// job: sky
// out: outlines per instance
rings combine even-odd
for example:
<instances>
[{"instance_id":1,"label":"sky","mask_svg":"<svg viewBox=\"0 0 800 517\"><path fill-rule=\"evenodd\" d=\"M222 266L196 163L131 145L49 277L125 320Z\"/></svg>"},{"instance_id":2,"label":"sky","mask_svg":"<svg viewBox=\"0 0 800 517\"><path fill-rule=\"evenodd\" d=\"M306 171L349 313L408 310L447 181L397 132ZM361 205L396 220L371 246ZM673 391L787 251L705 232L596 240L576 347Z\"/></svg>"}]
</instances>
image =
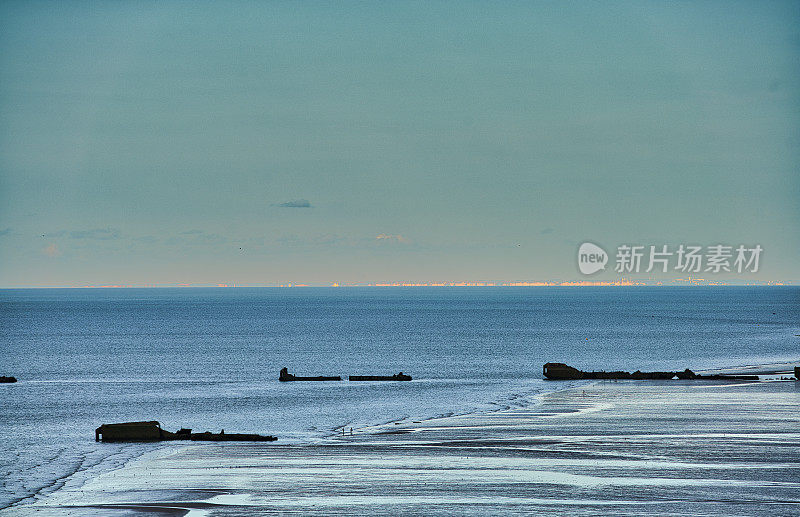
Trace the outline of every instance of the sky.
<instances>
[{"instance_id":1,"label":"sky","mask_svg":"<svg viewBox=\"0 0 800 517\"><path fill-rule=\"evenodd\" d=\"M762 246L759 270L695 274L719 281L800 282L800 2L785 2L21 2L0 2L0 287L108 285L247 285L462 281L607 280L623 276L611 267L619 245ZM610 255L609 267L589 277L578 271L577 250L582 242L596 243ZM628 278L686 278L671 266L667 274L629 272Z\"/></svg>"}]
</instances>

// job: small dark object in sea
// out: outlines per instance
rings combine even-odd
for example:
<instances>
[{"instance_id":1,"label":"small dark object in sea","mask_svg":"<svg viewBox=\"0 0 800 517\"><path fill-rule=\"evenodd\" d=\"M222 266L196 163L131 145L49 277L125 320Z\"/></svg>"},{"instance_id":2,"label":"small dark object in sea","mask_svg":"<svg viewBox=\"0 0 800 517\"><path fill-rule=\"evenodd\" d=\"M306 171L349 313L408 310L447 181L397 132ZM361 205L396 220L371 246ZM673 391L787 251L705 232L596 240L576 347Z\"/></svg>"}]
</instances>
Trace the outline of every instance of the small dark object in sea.
<instances>
[{"instance_id":1,"label":"small dark object in sea","mask_svg":"<svg viewBox=\"0 0 800 517\"><path fill-rule=\"evenodd\" d=\"M16 377L10 376L0 376L0 383L16 383L17 381Z\"/></svg>"},{"instance_id":2,"label":"small dark object in sea","mask_svg":"<svg viewBox=\"0 0 800 517\"><path fill-rule=\"evenodd\" d=\"M599 371L585 372L561 363L546 363L543 367L543 374L547 380L603 379L614 380L667 380L675 378L686 380L720 380L753 381L759 380L758 376L752 375L721 375L717 374L707 375L699 375L687 369L682 372L644 372L638 371L631 373L623 371Z\"/></svg>"},{"instance_id":3,"label":"small dark object in sea","mask_svg":"<svg viewBox=\"0 0 800 517\"><path fill-rule=\"evenodd\" d=\"M343 379L339 376L325 376L307 377L297 376L288 373L288 369L285 367L280 370L279 381L283 382L296 381L340 381Z\"/></svg>"},{"instance_id":4,"label":"small dark object in sea","mask_svg":"<svg viewBox=\"0 0 800 517\"><path fill-rule=\"evenodd\" d=\"M95 432L96 441L113 442L156 441L179 440L204 441L276 441L277 437L254 434L224 433L224 429L221 433L192 433L190 429L182 428L175 433L161 429L159 421L144 421L142 422L134 422L110 424L104 424L97 428Z\"/></svg>"},{"instance_id":5,"label":"small dark object in sea","mask_svg":"<svg viewBox=\"0 0 800 517\"><path fill-rule=\"evenodd\" d=\"M400 373L389 376L349 376L349 381L411 381L412 377L402 373L404 372L398 372Z\"/></svg>"}]
</instances>

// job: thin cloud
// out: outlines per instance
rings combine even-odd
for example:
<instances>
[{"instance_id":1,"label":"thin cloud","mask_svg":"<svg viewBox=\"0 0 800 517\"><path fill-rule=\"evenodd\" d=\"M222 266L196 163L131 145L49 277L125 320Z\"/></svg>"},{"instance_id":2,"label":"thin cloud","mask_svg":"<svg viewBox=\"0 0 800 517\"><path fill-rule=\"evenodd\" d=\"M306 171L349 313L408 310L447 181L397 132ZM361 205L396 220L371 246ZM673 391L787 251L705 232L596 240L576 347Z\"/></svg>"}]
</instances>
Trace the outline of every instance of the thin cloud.
<instances>
[{"instance_id":1,"label":"thin cloud","mask_svg":"<svg viewBox=\"0 0 800 517\"><path fill-rule=\"evenodd\" d=\"M69 232L69 237L73 239L84 239L107 240L111 240L119 238L120 233L119 230L109 227L105 228L101 228Z\"/></svg>"},{"instance_id":2,"label":"thin cloud","mask_svg":"<svg viewBox=\"0 0 800 517\"><path fill-rule=\"evenodd\" d=\"M12 230L10 227L9 227L2 230L0 230L0 237L5 236L10 234Z\"/></svg>"},{"instance_id":3,"label":"thin cloud","mask_svg":"<svg viewBox=\"0 0 800 517\"><path fill-rule=\"evenodd\" d=\"M181 232L176 236L170 237L164 240L164 244L169 246L182 245L201 245L216 245L228 243L228 238L218 234L211 234L201 230L190 230L188 231Z\"/></svg>"},{"instance_id":4,"label":"thin cloud","mask_svg":"<svg viewBox=\"0 0 800 517\"><path fill-rule=\"evenodd\" d=\"M544 235L548 234L552 234L554 231L554 229L550 227L543 229L540 232L540 234Z\"/></svg>"},{"instance_id":5,"label":"thin cloud","mask_svg":"<svg viewBox=\"0 0 800 517\"><path fill-rule=\"evenodd\" d=\"M131 239L135 242L139 242L149 244L158 242L160 239L152 235L145 235L147 236L142 236Z\"/></svg>"},{"instance_id":6,"label":"thin cloud","mask_svg":"<svg viewBox=\"0 0 800 517\"><path fill-rule=\"evenodd\" d=\"M98 228L82 230L61 230L54 232L50 232L42 234L42 237L49 238L58 238L67 237L73 239L113 240L120 238L120 232L117 228L107 227L105 228Z\"/></svg>"},{"instance_id":7,"label":"thin cloud","mask_svg":"<svg viewBox=\"0 0 800 517\"><path fill-rule=\"evenodd\" d=\"M379 241L390 242L396 242L404 244L408 244L412 241L400 234L389 234L381 233L374 238Z\"/></svg>"},{"instance_id":8,"label":"thin cloud","mask_svg":"<svg viewBox=\"0 0 800 517\"><path fill-rule=\"evenodd\" d=\"M277 243L282 246L293 247L319 247L336 246L347 242L344 237L334 234L321 234L309 236L299 236L295 234L287 234L275 239Z\"/></svg>"},{"instance_id":9,"label":"thin cloud","mask_svg":"<svg viewBox=\"0 0 800 517\"><path fill-rule=\"evenodd\" d=\"M308 200L304 199L295 200L284 202L277 205L278 207L287 208L311 208L312 206Z\"/></svg>"}]
</instances>

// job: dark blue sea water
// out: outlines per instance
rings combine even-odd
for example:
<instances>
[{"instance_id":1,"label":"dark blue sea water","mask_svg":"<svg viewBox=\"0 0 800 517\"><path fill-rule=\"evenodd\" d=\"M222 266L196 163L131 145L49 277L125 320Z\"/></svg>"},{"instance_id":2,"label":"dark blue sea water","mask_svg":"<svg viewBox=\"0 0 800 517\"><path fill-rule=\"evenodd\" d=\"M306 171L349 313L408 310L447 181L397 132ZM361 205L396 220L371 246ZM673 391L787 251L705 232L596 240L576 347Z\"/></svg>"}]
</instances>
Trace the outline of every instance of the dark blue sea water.
<instances>
[{"instance_id":1,"label":"dark blue sea water","mask_svg":"<svg viewBox=\"0 0 800 517\"><path fill-rule=\"evenodd\" d=\"M445 414L474 412L532 403L536 394L563 386L541 380L541 365L551 360L589 369L696 369L799 360L800 351L800 287L718 287L696 288L309 288L0 290L0 375L15 375L21 382L0 386L0 468L3 480L0 508L118 465L158 445L95 444L94 428L103 423L137 420L159 420L164 428L276 434L283 443L305 443L324 438L344 426L359 429L389 421L423 419ZM401 370L415 377L409 383L278 383L280 367L302 375L391 374Z\"/></svg>"}]
</instances>

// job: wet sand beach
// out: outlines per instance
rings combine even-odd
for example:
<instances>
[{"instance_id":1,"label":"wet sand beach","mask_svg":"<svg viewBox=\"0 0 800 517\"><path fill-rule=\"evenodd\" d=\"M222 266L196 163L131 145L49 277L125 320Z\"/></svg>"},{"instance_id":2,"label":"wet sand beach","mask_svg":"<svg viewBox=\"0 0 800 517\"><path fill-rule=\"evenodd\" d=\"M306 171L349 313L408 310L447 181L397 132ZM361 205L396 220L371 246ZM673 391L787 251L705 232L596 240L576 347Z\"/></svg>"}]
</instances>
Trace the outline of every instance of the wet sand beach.
<instances>
[{"instance_id":1,"label":"wet sand beach","mask_svg":"<svg viewBox=\"0 0 800 517\"><path fill-rule=\"evenodd\" d=\"M6 510L8 515L135 515L140 514L208 516L279 514L300 515L445 514L700 515L800 515L800 384L795 382L730 383L667 381L600 382L543 395L530 405L492 412L399 423L355 431L353 435L335 436L316 445L242 444L167 445L130 462L126 466L80 483L66 483L63 488L29 506Z\"/></svg>"}]
</instances>

